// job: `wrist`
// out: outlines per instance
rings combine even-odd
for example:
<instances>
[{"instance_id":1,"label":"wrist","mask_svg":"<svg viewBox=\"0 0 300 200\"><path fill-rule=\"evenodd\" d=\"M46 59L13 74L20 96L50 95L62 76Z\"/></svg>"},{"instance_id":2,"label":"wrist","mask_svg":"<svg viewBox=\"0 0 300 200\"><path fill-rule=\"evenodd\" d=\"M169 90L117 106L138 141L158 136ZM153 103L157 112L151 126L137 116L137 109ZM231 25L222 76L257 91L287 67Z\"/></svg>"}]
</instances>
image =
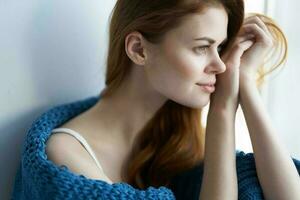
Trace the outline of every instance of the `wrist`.
<instances>
[{"instance_id":1,"label":"wrist","mask_svg":"<svg viewBox=\"0 0 300 200\"><path fill-rule=\"evenodd\" d=\"M238 100L237 98L233 99L227 99L217 96L216 96L210 101L209 110L210 111L214 113L233 113L235 115L238 105Z\"/></svg>"},{"instance_id":2,"label":"wrist","mask_svg":"<svg viewBox=\"0 0 300 200\"><path fill-rule=\"evenodd\" d=\"M249 98L254 95L259 94L260 96L260 92L258 88L256 83L256 79L254 77L244 76L243 79L244 80L240 82L240 91L239 89L240 95L240 103L242 108L243 108L244 102Z\"/></svg>"},{"instance_id":3,"label":"wrist","mask_svg":"<svg viewBox=\"0 0 300 200\"><path fill-rule=\"evenodd\" d=\"M246 87L254 87L252 86L256 87L256 79L254 74L250 73L244 74L246 73L241 73L240 76L240 82L239 80L240 89L244 89Z\"/></svg>"}]
</instances>

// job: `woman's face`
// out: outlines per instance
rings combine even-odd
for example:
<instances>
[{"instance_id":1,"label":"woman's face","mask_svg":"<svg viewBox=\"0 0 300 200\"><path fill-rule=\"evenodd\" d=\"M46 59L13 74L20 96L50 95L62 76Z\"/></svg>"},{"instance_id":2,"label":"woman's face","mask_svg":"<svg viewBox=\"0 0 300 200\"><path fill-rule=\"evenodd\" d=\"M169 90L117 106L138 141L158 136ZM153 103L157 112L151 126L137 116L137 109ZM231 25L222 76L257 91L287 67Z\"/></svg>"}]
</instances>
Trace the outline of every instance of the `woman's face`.
<instances>
[{"instance_id":1,"label":"woman's face","mask_svg":"<svg viewBox=\"0 0 300 200\"><path fill-rule=\"evenodd\" d=\"M205 89L197 84L215 83L216 79L216 74L222 73L227 69L219 56L220 45L227 37L227 29L228 19L226 11L221 7L208 7L203 13L186 16L180 26L173 29L166 34L163 42L157 45L150 44L147 54L148 56L145 67L146 76L151 86L163 96L185 106L193 108L203 108L209 101L211 92L205 91ZM196 39L204 37L208 39Z\"/></svg>"}]
</instances>

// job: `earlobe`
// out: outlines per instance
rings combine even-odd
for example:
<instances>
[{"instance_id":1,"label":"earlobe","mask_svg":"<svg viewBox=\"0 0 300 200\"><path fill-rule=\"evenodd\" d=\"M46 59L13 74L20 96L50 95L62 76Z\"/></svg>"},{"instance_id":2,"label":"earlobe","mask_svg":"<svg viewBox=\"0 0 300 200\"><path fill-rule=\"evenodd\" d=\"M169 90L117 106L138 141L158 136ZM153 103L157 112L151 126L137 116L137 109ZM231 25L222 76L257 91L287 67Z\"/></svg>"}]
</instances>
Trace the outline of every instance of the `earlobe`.
<instances>
[{"instance_id":1,"label":"earlobe","mask_svg":"<svg viewBox=\"0 0 300 200\"><path fill-rule=\"evenodd\" d=\"M143 41L143 37L140 33L135 31L127 35L125 39L125 50L127 55L135 64L140 65L145 65L145 61L146 57L145 52Z\"/></svg>"}]
</instances>

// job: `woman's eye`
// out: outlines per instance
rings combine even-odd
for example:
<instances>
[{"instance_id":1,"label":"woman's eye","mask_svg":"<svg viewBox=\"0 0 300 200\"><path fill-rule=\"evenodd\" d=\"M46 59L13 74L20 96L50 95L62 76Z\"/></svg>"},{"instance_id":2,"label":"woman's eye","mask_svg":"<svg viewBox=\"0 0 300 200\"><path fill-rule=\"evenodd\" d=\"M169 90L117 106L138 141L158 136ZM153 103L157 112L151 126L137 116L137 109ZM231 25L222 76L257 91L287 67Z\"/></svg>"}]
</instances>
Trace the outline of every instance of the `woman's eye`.
<instances>
[{"instance_id":1,"label":"woman's eye","mask_svg":"<svg viewBox=\"0 0 300 200\"><path fill-rule=\"evenodd\" d=\"M201 54L206 54L208 49L211 47L209 46L199 46L201 47L197 47L195 48L196 52L199 52ZM217 47L217 50L219 54L223 49L223 45L221 45Z\"/></svg>"},{"instance_id":2,"label":"woman's eye","mask_svg":"<svg viewBox=\"0 0 300 200\"><path fill-rule=\"evenodd\" d=\"M199 46L201 47L196 47L195 49L196 51L201 53L202 55L203 53L206 54L209 47L210 46Z\"/></svg>"}]
</instances>

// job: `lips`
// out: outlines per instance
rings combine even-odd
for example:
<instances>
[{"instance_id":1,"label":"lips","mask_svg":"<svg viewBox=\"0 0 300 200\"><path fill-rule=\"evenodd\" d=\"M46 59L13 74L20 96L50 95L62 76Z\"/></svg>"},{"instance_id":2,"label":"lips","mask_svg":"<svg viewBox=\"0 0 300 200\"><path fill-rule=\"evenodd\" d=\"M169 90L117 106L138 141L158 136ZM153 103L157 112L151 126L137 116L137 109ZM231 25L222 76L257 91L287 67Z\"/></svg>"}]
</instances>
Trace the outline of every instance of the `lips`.
<instances>
[{"instance_id":1,"label":"lips","mask_svg":"<svg viewBox=\"0 0 300 200\"><path fill-rule=\"evenodd\" d=\"M204 86L214 86L215 84L215 82L210 82L212 83L197 83L197 85Z\"/></svg>"},{"instance_id":2,"label":"lips","mask_svg":"<svg viewBox=\"0 0 300 200\"><path fill-rule=\"evenodd\" d=\"M215 85L216 81L216 79L214 78L210 80L208 80L204 82L200 81L202 82L196 83L199 85L211 85L209 86L214 85Z\"/></svg>"},{"instance_id":3,"label":"lips","mask_svg":"<svg viewBox=\"0 0 300 200\"><path fill-rule=\"evenodd\" d=\"M200 84L196 84L200 86L202 90L208 93L213 93L215 91L215 87L214 84L209 85L211 84L202 84L204 85Z\"/></svg>"}]
</instances>

